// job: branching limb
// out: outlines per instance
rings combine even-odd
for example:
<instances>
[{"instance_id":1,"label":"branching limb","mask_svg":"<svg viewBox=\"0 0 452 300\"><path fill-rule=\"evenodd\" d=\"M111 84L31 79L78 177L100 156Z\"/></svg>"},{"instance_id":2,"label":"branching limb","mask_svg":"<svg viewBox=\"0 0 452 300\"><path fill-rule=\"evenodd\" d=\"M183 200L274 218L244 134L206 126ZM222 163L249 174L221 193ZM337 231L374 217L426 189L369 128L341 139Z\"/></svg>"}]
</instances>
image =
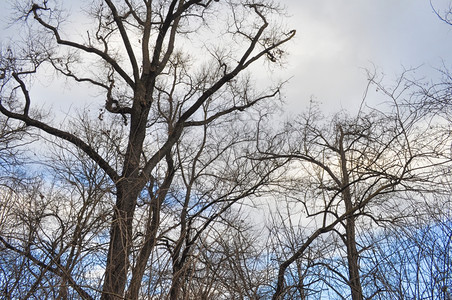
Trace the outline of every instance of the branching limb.
<instances>
[{"instance_id":1,"label":"branching limb","mask_svg":"<svg viewBox=\"0 0 452 300\"><path fill-rule=\"evenodd\" d=\"M42 130L47 133L65 140L73 144L82 150L92 159L106 172L113 182L119 181L120 177L117 173L108 163L108 162L91 147L82 140L74 135L65 131L52 127L47 124L32 118L27 114L23 114L15 113L10 111L0 103L0 112L6 116L13 119L19 120L23 122L28 126L31 126Z\"/></svg>"},{"instance_id":2,"label":"branching limb","mask_svg":"<svg viewBox=\"0 0 452 300\"><path fill-rule=\"evenodd\" d=\"M122 41L126 49L130 62L132 66L134 78L134 81L137 82L140 80L140 74L138 64L128 35L123 23L122 19L119 15L115 5L113 4L111 0L105 0L105 1L109 7L113 16L115 22L118 27L119 31L121 35Z\"/></svg>"},{"instance_id":3,"label":"branching limb","mask_svg":"<svg viewBox=\"0 0 452 300\"><path fill-rule=\"evenodd\" d=\"M13 251L17 253L26 258L38 266L43 270L47 270L53 273L58 276L65 276L68 280L71 287L79 294L81 298L89 300L93 299L81 286L77 284L70 274L67 274L64 269L61 269L57 267L54 267L41 261L33 256L29 251L24 251L18 248L11 244L7 241L0 235L0 241L4 246L4 247Z\"/></svg>"},{"instance_id":4,"label":"branching limb","mask_svg":"<svg viewBox=\"0 0 452 300\"><path fill-rule=\"evenodd\" d=\"M265 95L261 97L259 97L243 105L236 105L227 109L217 113L201 121L189 121L185 122L184 126L199 126L206 125L214 121L222 116L227 115L233 112L238 111L242 112L243 111L248 108L253 106L263 100L268 99L274 98L276 95L280 93L280 89L276 89L272 94Z\"/></svg>"},{"instance_id":5,"label":"branching limb","mask_svg":"<svg viewBox=\"0 0 452 300\"><path fill-rule=\"evenodd\" d=\"M129 76L120 66L117 61L110 56L106 53L96 48L90 46L86 46L69 40L62 39L58 30L57 27L51 25L47 23L40 17L39 12L42 8L35 4L32 8L30 12L33 12L34 17L42 26L46 28L52 32L58 44L68 46L77 49L81 50L88 53L92 53L100 57L114 68L127 83L130 87L134 88L135 83Z\"/></svg>"}]
</instances>

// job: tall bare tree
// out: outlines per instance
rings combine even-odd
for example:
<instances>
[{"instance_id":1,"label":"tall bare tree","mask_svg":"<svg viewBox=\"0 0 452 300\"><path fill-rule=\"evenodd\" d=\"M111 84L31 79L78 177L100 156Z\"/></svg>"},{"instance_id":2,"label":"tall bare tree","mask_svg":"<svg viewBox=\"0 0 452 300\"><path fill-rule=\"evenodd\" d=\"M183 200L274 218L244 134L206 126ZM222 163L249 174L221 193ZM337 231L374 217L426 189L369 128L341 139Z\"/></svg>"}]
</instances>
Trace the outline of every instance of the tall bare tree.
<instances>
[{"instance_id":1,"label":"tall bare tree","mask_svg":"<svg viewBox=\"0 0 452 300\"><path fill-rule=\"evenodd\" d=\"M303 256L312 243L322 235L328 233L336 235L345 247L345 254L347 275L341 274L342 267L332 270L349 286L352 299L364 299L360 269L360 254L367 248L358 241L357 230L367 227L369 223L378 224L420 214L421 210L416 204L416 193L438 193L444 188L445 172L450 166L451 159L449 153L451 138L449 124L430 122L425 122L412 108L399 106L396 97L399 91L395 90L386 90L386 95L394 104L391 111L384 112L366 108L360 111L354 118L344 113L337 114L327 121L314 104L308 112L286 125L285 131L272 138L263 139L259 147L261 156L255 159L288 159L292 170L300 170L287 173L288 189L283 189L284 193L291 191L288 197L299 204L290 211L307 221L313 218L315 226L307 226L304 233L281 262L278 275L274 299L281 299L289 290L285 282L292 265ZM410 195L402 198L402 192L406 192Z\"/></svg>"},{"instance_id":2,"label":"tall bare tree","mask_svg":"<svg viewBox=\"0 0 452 300\"><path fill-rule=\"evenodd\" d=\"M68 147L77 149L109 178L116 201L111 207L110 227L101 299L137 299L145 270L163 222L161 215L162 205L172 189L176 172L184 172L182 176L187 194L183 197L174 197L174 203L182 203L181 210L177 211L179 237L167 236L163 239L176 242L170 253L173 263L173 274L170 298L177 299L183 264L190 252L190 247L201 233L192 232L191 226L205 228L234 202L251 195L265 182L266 176L231 188L228 193L216 197L217 202L226 203L224 207L210 210L208 204L195 213L198 207L190 202L209 200L202 197L197 198L193 179L203 175L194 166L202 153L210 150L204 147L205 140L213 138L208 131L211 125L246 117L246 111L272 101L279 93L279 86L262 91L255 91L244 71L256 62L266 59L272 64L281 61L285 52L282 46L294 36L295 31L285 32L269 23L282 10L272 1L216 1L208 0L136 1L116 1L107 0L94 2L84 9L93 25L81 36L73 35L65 25L71 19L63 17L60 4L49 1L31 2L19 0L17 7L22 11L18 18L30 26L32 35L22 47L11 47L2 52L1 79L2 83L0 109L1 114L67 143ZM98 118L113 125L104 132L95 129L91 135L52 122L38 110L30 80L49 67L81 87L95 90L103 95L103 100L93 99L102 109ZM64 281L83 298L90 298L97 294L70 276L70 267L59 264L52 266L28 253L27 258L41 268L47 268ZM191 151L180 143L184 138L200 145ZM128 129L123 135L112 134L122 126ZM198 222L188 218L189 212L199 217ZM225 173L233 162L231 157L225 164ZM258 167L248 164L250 172L254 174ZM233 155L218 148L214 153ZM5 246L15 248L7 240L1 239ZM143 217L141 206L146 206L147 217ZM224 141L215 141L222 148ZM221 185L222 175L216 175ZM195 159L186 165L186 159ZM138 231L144 238L137 238ZM81 120L87 125L90 120Z\"/></svg>"}]
</instances>

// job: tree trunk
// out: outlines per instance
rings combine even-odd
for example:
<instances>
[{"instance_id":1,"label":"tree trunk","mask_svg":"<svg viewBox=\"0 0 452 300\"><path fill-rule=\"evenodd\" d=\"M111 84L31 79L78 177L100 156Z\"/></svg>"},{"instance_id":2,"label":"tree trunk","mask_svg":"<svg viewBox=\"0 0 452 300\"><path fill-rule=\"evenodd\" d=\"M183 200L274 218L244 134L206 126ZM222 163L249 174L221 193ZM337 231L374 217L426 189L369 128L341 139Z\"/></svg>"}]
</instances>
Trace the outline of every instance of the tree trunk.
<instances>
[{"instance_id":1,"label":"tree trunk","mask_svg":"<svg viewBox=\"0 0 452 300\"><path fill-rule=\"evenodd\" d=\"M129 265L129 257L132 235L132 224L136 201L137 197L137 193L132 193L129 189L129 193L126 193L118 191L116 206L114 212L113 221L111 230L110 243L107 260L107 265L105 273L105 280L101 299L109 300L112 299L124 299L123 295L124 293Z\"/></svg>"},{"instance_id":2,"label":"tree trunk","mask_svg":"<svg viewBox=\"0 0 452 300\"><path fill-rule=\"evenodd\" d=\"M180 296L180 290L181 288L180 279L178 278L172 281L172 285L170 291L170 300L179 300Z\"/></svg>"},{"instance_id":3,"label":"tree trunk","mask_svg":"<svg viewBox=\"0 0 452 300\"><path fill-rule=\"evenodd\" d=\"M160 223L160 209L163 201L166 197L169 188L172 182L174 175L174 168L172 159L170 155L167 155L166 160L167 160L168 168L167 175L163 184L159 189L157 198L152 199L148 219L146 226L146 237L143 245L138 255L132 274L130 285L127 292L127 299L139 299L139 293L142 283L142 279L144 275L147 263L151 253L155 246L156 242L157 234Z\"/></svg>"},{"instance_id":4,"label":"tree trunk","mask_svg":"<svg viewBox=\"0 0 452 300\"><path fill-rule=\"evenodd\" d=\"M361 285L359 271L359 257L356 245L355 216L352 214L347 217L345 226L346 236L347 259L349 274L349 286L351 290L352 300L363 300L362 286ZM349 172L347 166L347 159L344 147L344 137L345 135L341 127L339 128L340 134L339 145L342 179L342 185L341 187L343 200L345 205L346 212L353 210L353 203L350 188Z\"/></svg>"},{"instance_id":5,"label":"tree trunk","mask_svg":"<svg viewBox=\"0 0 452 300\"><path fill-rule=\"evenodd\" d=\"M347 219L346 226L346 239L347 257L349 273L349 285L351 290L352 300L362 300L363 298L362 288L360 279L359 268L359 257L356 245L355 226L355 216L351 216Z\"/></svg>"},{"instance_id":6,"label":"tree trunk","mask_svg":"<svg viewBox=\"0 0 452 300\"><path fill-rule=\"evenodd\" d=\"M149 109L146 105L146 91L142 86L135 91L135 96L132 110L129 137L129 142L125 156L122 177L120 181L116 183L117 194L117 198L113 216L105 276L105 280L103 288L102 299L124 299L124 294L129 266L129 258L132 242L132 226L138 195L146 184L146 180L140 174L140 161L146 130L146 125L149 113Z\"/></svg>"}]
</instances>

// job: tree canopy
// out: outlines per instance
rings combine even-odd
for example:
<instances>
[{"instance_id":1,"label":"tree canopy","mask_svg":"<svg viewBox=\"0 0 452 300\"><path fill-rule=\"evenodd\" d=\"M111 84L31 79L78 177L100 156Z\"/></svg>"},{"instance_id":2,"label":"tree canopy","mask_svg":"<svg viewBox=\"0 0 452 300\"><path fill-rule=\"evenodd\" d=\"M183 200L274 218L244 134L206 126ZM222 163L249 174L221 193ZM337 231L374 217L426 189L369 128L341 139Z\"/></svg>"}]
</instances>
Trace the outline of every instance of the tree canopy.
<instances>
[{"instance_id":1,"label":"tree canopy","mask_svg":"<svg viewBox=\"0 0 452 300\"><path fill-rule=\"evenodd\" d=\"M1 296L7 299L315 299L324 297L361 299L418 298L447 299L452 278L450 267L451 243L450 229L451 147L449 81L426 85L402 75L394 88L387 87L369 72L369 87L379 89L386 106L381 110L363 104L356 114L341 112L330 116L322 114L315 102L311 102L304 113L284 122L278 116L284 82L267 81L266 87L256 83L256 75L271 75L272 68L282 67L296 31L283 26L285 11L276 1L208 0L112 0L72 3L71 9L65 1L16 1L15 19L24 29L23 39L15 39L1 50L0 69L0 196L0 268ZM38 90L35 83L43 79L83 93L52 95L51 88ZM64 119L41 99L71 103ZM414 262L406 257L416 254Z\"/></svg>"}]
</instances>

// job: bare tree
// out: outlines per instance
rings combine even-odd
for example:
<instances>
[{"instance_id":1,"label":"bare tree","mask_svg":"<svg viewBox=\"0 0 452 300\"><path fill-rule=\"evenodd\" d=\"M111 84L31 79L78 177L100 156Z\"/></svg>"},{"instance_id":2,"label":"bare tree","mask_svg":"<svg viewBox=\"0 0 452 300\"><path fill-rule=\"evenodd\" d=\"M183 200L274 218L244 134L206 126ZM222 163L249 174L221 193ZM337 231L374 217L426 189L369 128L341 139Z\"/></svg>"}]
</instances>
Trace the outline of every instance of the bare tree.
<instances>
[{"instance_id":1,"label":"bare tree","mask_svg":"<svg viewBox=\"0 0 452 300\"><path fill-rule=\"evenodd\" d=\"M319 236L331 233L337 235L345 247L346 267L331 268L349 287L352 299L363 299L362 276L360 272L360 256L368 245L362 244L358 241L357 229L364 228L370 223L377 224L394 221L400 218L421 214L420 210L416 205L416 193L439 192L444 186L444 170L450 168L451 159L449 155L450 135L448 125L423 122L417 113L399 106L396 98L398 94L397 88L391 91L385 90L393 102L393 111L383 112L374 109L362 110L354 117L350 117L344 113L339 113L328 121L320 114L314 104L308 112L287 125L284 132L272 138L265 138L269 142L259 144L261 159L289 159L292 170L303 170L288 172L289 198L298 203L300 218L315 219L314 225L306 226L312 232L306 232L303 238L296 242L296 247L280 264L274 299L280 299L287 293L286 274L298 259L302 259L305 252ZM411 192L406 198L400 196L402 192ZM341 270L346 270L348 275L341 274Z\"/></svg>"},{"instance_id":2,"label":"bare tree","mask_svg":"<svg viewBox=\"0 0 452 300\"><path fill-rule=\"evenodd\" d=\"M106 238L108 246L102 290L102 299L137 299L150 256L157 244L156 237L172 244L173 275L170 297L177 300L181 275L192 244L198 240L201 233L233 203L254 193L265 182L266 176L242 186L238 185L227 193L215 199L224 205L210 211L208 203L194 216L187 217L198 206L189 204L195 199L195 190L183 197L173 197L176 204L182 203L182 210L176 211L179 237L165 236L168 231L161 228L165 223L161 217L161 212L174 183L175 172L185 169L185 159L199 159L178 144L192 132L195 143L201 143L210 136L201 129L201 137L196 136L197 128L206 128L213 124L217 125L233 114L237 120L246 116L243 112L275 98L279 93L279 86L265 91L253 91L244 71L259 60L268 59L270 63L279 62L285 53L282 46L294 36L295 31L284 32L268 23L282 10L271 1L204 1L200 0L178 1L105 1L92 3L87 16L95 24L80 38L68 32L59 6L47 1L17 4L22 13L19 18L30 26L33 35L22 48L8 48L2 56L6 58L0 67L2 84L0 110L2 114L64 142L81 153L110 179L111 191L116 200L110 208L110 231ZM35 76L39 76L46 65L50 66L59 74L86 88L92 88L102 93L104 100L96 105L103 107L97 118L112 124L109 133L95 130L93 134L84 134L66 126L56 126L37 109L29 81ZM32 261L38 268L48 270L72 287L81 298L91 298L97 293L86 291L84 283L71 276L71 266L58 263L58 254L51 257L52 264L25 253L2 237L2 244ZM181 175L186 189L193 189L194 167L188 167L186 175ZM181 50L184 43L192 43L194 51L190 56ZM209 42L209 30L217 30L213 37L221 36L220 41ZM58 242L64 240L63 223L60 219ZM73 238L84 239L75 233L87 218L74 227ZM122 127L128 128L124 135L110 135ZM202 229L198 233L188 230L195 224ZM256 166L249 165L249 172L255 173ZM108 145L95 141L100 137L100 141L111 141ZM199 58L202 64L189 63ZM89 120L83 119L78 123L89 124ZM203 145L199 151L206 151ZM209 58L200 53L201 49Z\"/></svg>"},{"instance_id":3,"label":"bare tree","mask_svg":"<svg viewBox=\"0 0 452 300\"><path fill-rule=\"evenodd\" d=\"M53 153L48 162L48 167L41 176L48 180L36 180L20 190L15 190L12 200L1 210L4 216L1 240L7 257L13 258L9 265L19 271L17 283L8 292L8 297L17 298L42 297L59 299L86 298L94 298L80 287L100 288L100 277L91 275L102 268L106 252L104 237L108 235L108 227L105 223L109 218L112 203L111 184L104 172L89 160L77 149L62 148L54 140ZM28 268L16 268L19 262ZM6 273L2 278L9 278Z\"/></svg>"}]
</instances>

